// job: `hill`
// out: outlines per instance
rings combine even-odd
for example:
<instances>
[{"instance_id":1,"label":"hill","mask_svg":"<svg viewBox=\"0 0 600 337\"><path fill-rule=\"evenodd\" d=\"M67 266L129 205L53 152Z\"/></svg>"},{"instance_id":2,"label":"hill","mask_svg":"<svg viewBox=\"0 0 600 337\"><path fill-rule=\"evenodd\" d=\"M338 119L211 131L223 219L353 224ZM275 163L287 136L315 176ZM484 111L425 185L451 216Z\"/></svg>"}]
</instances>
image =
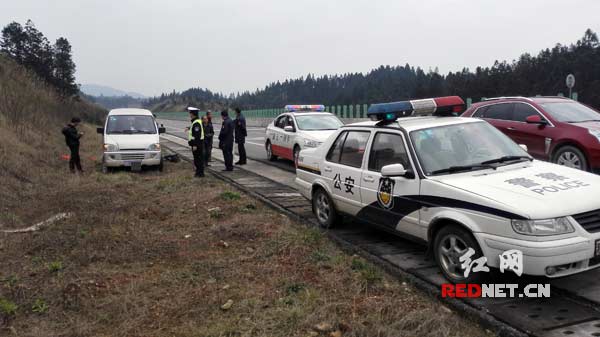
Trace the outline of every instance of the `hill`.
<instances>
[{"instance_id":1,"label":"hill","mask_svg":"<svg viewBox=\"0 0 600 337\"><path fill-rule=\"evenodd\" d=\"M441 74L436 70L425 71L421 68L409 65L381 66L366 73L350 73L339 75L328 75L317 77L311 74L304 77L271 83L262 89L251 92L246 92L228 97L205 90L186 91L179 93L164 94L149 100L149 107L158 111L173 111L191 102L198 105L224 104L232 106L236 105L246 109L282 107L286 104L316 102L328 105L372 103L449 95L458 95L465 98L470 97L476 101L483 97L508 96L518 95L531 96L539 94L546 95L555 95L560 92L567 93L565 78L571 72L577 77L576 90L581 101L600 108L600 45L597 35L588 29L582 38L569 46L559 44L541 51L536 55L524 54L512 61L496 61L493 65L472 70L465 68L460 71Z\"/></svg>"},{"instance_id":2,"label":"hill","mask_svg":"<svg viewBox=\"0 0 600 337\"><path fill-rule=\"evenodd\" d=\"M87 95L99 97L99 96L114 97L121 97L128 96L133 98L140 99L146 98L146 96L142 94L134 92L129 92L107 86L95 84L82 84L80 87L80 91Z\"/></svg>"}]
</instances>

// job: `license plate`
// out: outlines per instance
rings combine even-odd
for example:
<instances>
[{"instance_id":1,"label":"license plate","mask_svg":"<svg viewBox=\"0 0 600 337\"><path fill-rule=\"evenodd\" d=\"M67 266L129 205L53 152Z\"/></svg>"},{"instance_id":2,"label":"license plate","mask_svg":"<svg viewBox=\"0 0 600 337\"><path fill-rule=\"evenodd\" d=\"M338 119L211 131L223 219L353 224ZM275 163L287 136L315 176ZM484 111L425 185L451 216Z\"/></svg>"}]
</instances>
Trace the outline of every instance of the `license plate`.
<instances>
[{"instance_id":1,"label":"license plate","mask_svg":"<svg viewBox=\"0 0 600 337\"><path fill-rule=\"evenodd\" d=\"M600 239L599 239L595 241L595 256L600 256Z\"/></svg>"},{"instance_id":2,"label":"license plate","mask_svg":"<svg viewBox=\"0 0 600 337\"><path fill-rule=\"evenodd\" d=\"M139 171L141 170L141 166L142 166L141 162L132 162L131 165L131 170L134 171Z\"/></svg>"}]
</instances>

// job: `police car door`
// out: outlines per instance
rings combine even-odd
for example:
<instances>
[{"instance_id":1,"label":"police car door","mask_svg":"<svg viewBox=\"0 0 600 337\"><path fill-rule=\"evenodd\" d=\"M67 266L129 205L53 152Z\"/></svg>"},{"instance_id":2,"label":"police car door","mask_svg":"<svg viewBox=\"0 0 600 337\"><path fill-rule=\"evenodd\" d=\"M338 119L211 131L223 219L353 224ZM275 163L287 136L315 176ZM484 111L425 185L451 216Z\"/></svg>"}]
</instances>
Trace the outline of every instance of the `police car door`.
<instances>
[{"instance_id":1,"label":"police car door","mask_svg":"<svg viewBox=\"0 0 600 337\"><path fill-rule=\"evenodd\" d=\"M287 118L287 115L280 115L275 121L272 129L270 130L271 134L269 135L271 140L273 154L277 156L282 156L284 151L282 151L282 143L284 135L284 129Z\"/></svg>"},{"instance_id":2,"label":"police car door","mask_svg":"<svg viewBox=\"0 0 600 337\"><path fill-rule=\"evenodd\" d=\"M323 167L322 174L328 183L335 204L338 210L351 215L356 215L361 208L360 182L364 156L371 131L367 130L349 130L340 133L328 152Z\"/></svg>"},{"instance_id":3,"label":"police car door","mask_svg":"<svg viewBox=\"0 0 600 337\"><path fill-rule=\"evenodd\" d=\"M390 228L422 238L419 224L420 204L412 200L411 196L419 196L419 180L416 176L413 164L408 153L404 136L401 132L385 131L377 131L371 143L369 154L365 169L362 174L361 185L361 194L363 207L359 213L358 217L373 224ZM402 177L385 177L380 174L382 167L392 164L402 164L407 171L406 175Z\"/></svg>"}]
</instances>

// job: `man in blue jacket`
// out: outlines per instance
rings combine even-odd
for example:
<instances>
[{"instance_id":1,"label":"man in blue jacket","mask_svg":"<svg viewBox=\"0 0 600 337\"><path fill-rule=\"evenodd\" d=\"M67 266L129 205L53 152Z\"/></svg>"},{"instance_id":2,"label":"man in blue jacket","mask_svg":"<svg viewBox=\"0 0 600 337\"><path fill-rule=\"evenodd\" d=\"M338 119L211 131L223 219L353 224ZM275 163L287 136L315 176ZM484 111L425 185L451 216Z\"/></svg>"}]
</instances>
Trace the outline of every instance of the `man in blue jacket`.
<instances>
[{"instance_id":1,"label":"man in blue jacket","mask_svg":"<svg viewBox=\"0 0 600 337\"><path fill-rule=\"evenodd\" d=\"M222 150L225 163L225 167L224 171L233 171L233 154L234 132L235 127L233 121L229 118L227 108L221 112L222 119L222 123L221 130L219 134L219 148Z\"/></svg>"},{"instance_id":2,"label":"man in blue jacket","mask_svg":"<svg viewBox=\"0 0 600 337\"><path fill-rule=\"evenodd\" d=\"M235 108L236 113L235 128L235 141L238 145L239 160L234 164L239 165L245 165L247 162L245 146L245 139L247 135L246 122L245 118L242 114L240 108Z\"/></svg>"}]
</instances>

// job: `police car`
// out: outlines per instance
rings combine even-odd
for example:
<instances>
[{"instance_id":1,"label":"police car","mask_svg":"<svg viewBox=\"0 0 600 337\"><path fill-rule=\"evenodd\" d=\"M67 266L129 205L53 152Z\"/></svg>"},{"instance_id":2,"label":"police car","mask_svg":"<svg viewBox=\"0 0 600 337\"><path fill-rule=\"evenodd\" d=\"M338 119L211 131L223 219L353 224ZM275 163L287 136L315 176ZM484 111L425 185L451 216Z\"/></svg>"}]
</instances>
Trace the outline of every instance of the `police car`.
<instances>
[{"instance_id":1,"label":"police car","mask_svg":"<svg viewBox=\"0 0 600 337\"><path fill-rule=\"evenodd\" d=\"M313 148L319 146L324 141L343 124L336 116L325 111L324 105L286 105L284 113L278 116L273 122L269 124L266 130L266 135L265 146L267 158L272 161L276 160L278 157L291 160L296 164L299 152L305 148Z\"/></svg>"},{"instance_id":2,"label":"police car","mask_svg":"<svg viewBox=\"0 0 600 337\"><path fill-rule=\"evenodd\" d=\"M470 273L467 277L461 259L472 248L475 252L471 259L487 258L487 266L499 268L499 254L514 249L522 251L523 274L557 277L576 273L600 266L600 177L586 172L532 159L525 150L485 121L453 116L464 109L464 102L458 96L371 105L368 111L371 121L343 126L321 146L300 151L296 182L302 194L312 201L314 215L323 227L331 227L344 215L352 216L364 222L426 243L447 280L458 283L479 281L485 273Z\"/></svg>"}]
</instances>

